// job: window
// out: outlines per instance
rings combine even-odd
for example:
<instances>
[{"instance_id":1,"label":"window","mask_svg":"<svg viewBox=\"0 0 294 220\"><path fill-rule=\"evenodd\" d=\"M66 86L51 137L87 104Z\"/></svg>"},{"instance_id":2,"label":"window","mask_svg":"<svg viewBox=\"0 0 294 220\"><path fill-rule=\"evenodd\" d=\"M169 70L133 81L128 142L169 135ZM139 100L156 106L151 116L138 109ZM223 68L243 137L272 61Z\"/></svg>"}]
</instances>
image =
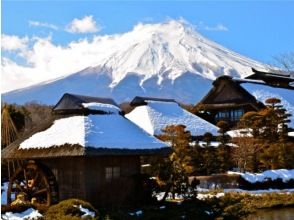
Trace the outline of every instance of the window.
<instances>
[{"instance_id":1,"label":"window","mask_svg":"<svg viewBox=\"0 0 294 220\"><path fill-rule=\"evenodd\" d=\"M106 167L105 170L105 177L106 181L112 181L114 179L118 179L120 176L120 167Z\"/></svg>"},{"instance_id":2,"label":"window","mask_svg":"<svg viewBox=\"0 0 294 220\"><path fill-rule=\"evenodd\" d=\"M236 121L240 120L240 119L243 115L244 114L244 110L242 109L233 109L235 110L231 110L231 119L232 121Z\"/></svg>"},{"instance_id":3,"label":"window","mask_svg":"<svg viewBox=\"0 0 294 220\"><path fill-rule=\"evenodd\" d=\"M230 116L230 112L228 111L221 111L217 113L215 117L215 120L217 121L226 120L224 121L229 120Z\"/></svg>"},{"instance_id":4,"label":"window","mask_svg":"<svg viewBox=\"0 0 294 220\"><path fill-rule=\"evenodd\" d=\"M242 109L233 109L231 110L221 111L216 114L215 118L216 122L223 120L226 121L236 121L240 120L240 119L243 115L244 114L244 110Z\"/></svg>"}]
</instances>

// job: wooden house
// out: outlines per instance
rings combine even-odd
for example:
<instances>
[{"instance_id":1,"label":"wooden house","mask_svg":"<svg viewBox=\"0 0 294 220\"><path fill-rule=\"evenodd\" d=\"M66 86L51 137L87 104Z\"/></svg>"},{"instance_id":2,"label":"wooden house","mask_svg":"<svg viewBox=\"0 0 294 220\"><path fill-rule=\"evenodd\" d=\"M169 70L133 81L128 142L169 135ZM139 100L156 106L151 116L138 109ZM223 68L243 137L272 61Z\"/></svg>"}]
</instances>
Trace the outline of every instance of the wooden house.
<instances>
[{"instance_id":1,"label":"wooden house","mask_svg":"<svg viewBox=\"0 0 294 220\"><path fill-rule=\"evenodd\" d=\"M251 94L240 85L240 82L236 81L230 76L219 76L213 83L213 87L208 93L198 104L199 111L198 115L204 118L210 122L216 124L220 121L227 121L231 126L235 125L244 114L249 111L258 111L265 106L260 102Z\"/></svg>"},{"instance_id":2,"label":"wooden house","mask_svg":"<svg viewBox=\"0 0 294 220\"><path fill-rule=\"evenodd\" d=\"M263 72L252 68L252 74L243 79L237 78L233 78L229 76L219 76L213 83L213 87L203 99L197 104L198 110L197 116L198 115L216 125L218 121L223 120L229 122L233 127L245 113L249 111L258 111L265 107L263 103L269 98L277 97L277 98L281 99L282 103L286 108L289 113L294 115L292 94L294 89L293 83L294 79L291 75L283 73ZM292 122L290 126L294 126L292 117Z\"/></svg>"},{"instance_id":3,"label":"wooden house","mask_svg":"<svg viewBox=\"0 0 294 220\"><path fill-rule=\"evenodd\" d=\"M97 98L70 94L65 94L56 105L53 110L57 118L53 123L44 127L38 131L14 142L2 151L2 159L19 164L19 168L14 170L10 169L11 174L8 190L8 203L13 202L19 194L24 194L27 202L33 201L40 206L48 206L61 200L72 198L79 198L88 201L97 207L106 206L120 206L138 202L142 198L143 190L140 180L140 157L160 153L165 153L169 150L164 143L151 136L124 117L117 105L112 99Z\"/></svg>"},{"instance_id":4,"label":"wooden house","mask_svg":"<svg viewBox=\"0 0 294 220\"><path fill-rule=\"evenodd\" d=\"M134 108L130 113L126 114L126 117L133 122L150 134L156 136L162 134L162 129L169 125L184 125L186 129L190 131L192 136L197 139L201 139L205 132L209 132L213 134L213 135L217 135L218 129L216 126L193 114L182 108L175 100L169 99L158 98L150 97L141 97L137 96L131 101L130 105L134 107Z\"/></svg>"}]
</instances>

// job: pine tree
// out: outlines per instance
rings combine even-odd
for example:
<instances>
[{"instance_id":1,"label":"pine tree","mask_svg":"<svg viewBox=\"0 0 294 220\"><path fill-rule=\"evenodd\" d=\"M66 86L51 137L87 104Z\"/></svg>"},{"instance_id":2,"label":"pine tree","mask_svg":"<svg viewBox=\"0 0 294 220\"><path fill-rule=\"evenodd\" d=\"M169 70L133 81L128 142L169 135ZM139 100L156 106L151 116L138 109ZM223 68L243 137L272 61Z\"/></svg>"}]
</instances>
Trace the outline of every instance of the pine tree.
<instances>
[{"instance_id":1,"label":"pine tree","mask_svg":"<svg viewBox=\"0 0 294 220\"><path fill-rule=\"evenodd\" d=\"M191 189L191 185L188 180L189 175L193 173L194 169L193 166L192 151L190 146L191 140L191 133L185 130L186 127L183 125L170 125L163 129L162 128L163 134L158 137L164 141L169 143L172 149L172 153L164 160L160 166L161 169L157 171L159 180L163 181L166 187L164 199L167 197L168 192L172 192L173 197L177 193L185 195L189 191L196 189ZM195 195L194 193L191 194Z\"/></svg>"},{"instance_id":2,"label":"pine tree","mask_svg":"<svg viewBox=\"0 0 294 220\"><path fill-rule=\"evenodd\" d=\"M208 175L219 172L218 171L218 163L216 155L216 151L214 147L211 144L213 137L212 133L206 132L203 137L203 139L205 143L203 151L203 168L205 172L206 175Z\"/></svg>"},{"instance_id":3,"label":"pine tree","mask_svg":"<svg viewBox=\"0 0 294 220\"><path fill-rule=\"evenodd\" d=\"M223 121L219 121L217 124L217 127L219 127L217 141L220 143L217 149L216 148L216 153L218 165L218 172L227 172L232 165L231 160L231 150L229 146L227 145L229 141L230 137L226 133L229 129L229 125L227 122Z\"/></svg>"},{"instance_id":4,"label":"pine tree","mask_svg":"<svg viewBox=\"0 0 294 220\"><path fill-rule=\"evenodd\" d=\"M267 108L263 109L258 112L249 112L244 115L240 121L239 128L243 128L247 129L250 137L243 137L247 139L252 138L255 147L254 147L252 152L257 152L251 155L251 160L255 171L257 165L257 169L267 169L290 168L294 166L293 162L294 160L294 149L293 143L290 142L288 135L289 129L287 123L290 122L289 118L290 114L288 114L281 103L279 99L275 98L271 98L266 100L266 104ZM242 144L239 139L239 144L243 145ZM243 141L247 142L246 140Z\"/></svg>"}]
</instances>

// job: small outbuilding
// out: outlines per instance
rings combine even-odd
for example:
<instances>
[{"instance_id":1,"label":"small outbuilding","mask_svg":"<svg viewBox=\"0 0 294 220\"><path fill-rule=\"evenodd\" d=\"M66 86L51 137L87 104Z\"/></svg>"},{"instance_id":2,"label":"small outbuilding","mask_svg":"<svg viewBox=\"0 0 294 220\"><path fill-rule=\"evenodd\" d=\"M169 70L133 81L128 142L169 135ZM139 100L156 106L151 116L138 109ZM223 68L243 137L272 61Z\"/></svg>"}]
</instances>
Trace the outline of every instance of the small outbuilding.
<instances>
[{"instance_id":1,"label":"small outbuilding","mask_svg":"<svg viewBox=\"0 0 294 220\"><path fill-rule=\"evenodd\" d=\"M88 201L97 207L104 206L116 206L125 205L140 201L143 189L140 180L140 160L141 156L165 153L169 150L164 143L147 133L123 116L120 109L112 99L90 97L71 94L65 94L53 109L57 119L51 124L32 134L13 143L2 151L2 159L13 162L13 164L19 164L19 168L14 170L11 175L8 190L8 203L12 203L20 194L24 195L27 202L33 202L41 206L48 206L61 200L72 198L79 198Z\"/></svg>"},{"instance_id":2,"label":"small outbuilding","mask_svg":"<svg viewBox=\"0 0 294 220\"><path fill-rule=\"evenodd\" d=\"M195 115L182 108L175 100L169 99L156 98L146 97L135 97L130 104L134 109L129 113L124 116L129 119L136 124L142 128L147 132L152 135L158 135L162 134L162 129L169 125L182 125L186 126L186 130L189 130L194 137L199 137L208 132L212 133L213 135L217 135L218 128L214 125Z\"/></svg>"}]
</instances>

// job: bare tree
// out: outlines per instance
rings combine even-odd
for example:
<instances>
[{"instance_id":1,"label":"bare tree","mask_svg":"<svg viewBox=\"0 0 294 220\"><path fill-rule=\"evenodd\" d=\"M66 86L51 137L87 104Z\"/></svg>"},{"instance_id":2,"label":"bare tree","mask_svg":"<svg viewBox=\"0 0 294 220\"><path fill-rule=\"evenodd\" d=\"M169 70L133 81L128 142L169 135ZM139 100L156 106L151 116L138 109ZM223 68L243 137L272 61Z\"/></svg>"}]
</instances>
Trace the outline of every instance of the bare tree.
<instances>
[{"instance_id":1,"label":"bare tree","mask_svg":"<svg viewBox=\"0 0 294 220\"><path fill-rule=\"evenodd\" d=\"M279 55L273 57L274 60L273 65L274 65L289 73L293 76L294 76L294 51L292 52L283 53Z\"/></svg>"}]
</instances>

